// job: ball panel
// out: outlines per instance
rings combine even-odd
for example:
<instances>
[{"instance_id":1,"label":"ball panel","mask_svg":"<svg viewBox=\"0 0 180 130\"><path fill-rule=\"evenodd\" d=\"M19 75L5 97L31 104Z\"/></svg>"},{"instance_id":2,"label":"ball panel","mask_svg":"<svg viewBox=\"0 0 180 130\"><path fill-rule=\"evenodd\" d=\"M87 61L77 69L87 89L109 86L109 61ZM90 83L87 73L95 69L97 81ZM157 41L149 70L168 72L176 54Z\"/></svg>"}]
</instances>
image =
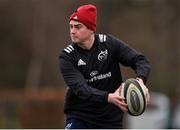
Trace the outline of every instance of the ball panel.
<instances>
[{"instance_id":1,"label":"ball panel","mask_svg":"<svg viewBox=\"0 0 180 130\"><path fill-rule=\"evenodd\" d=\"M127 103L128 113L131 115L136 116L140 115L145 111L146 107L146 101L143 89L142 88L138 82L137 83L136 79L129 79L125 81L124 87L121 92L121 96L124 96L125 98L125 102Z\"/></svg>"},{"instance_id":2,"label":"ball panel","mask_svg":"<svg viewBox=\"0 0 180 130\"><path fill-rule=\"evenodd\" d=\"M128 88L127 91L126 95L126 99L128 106L128 110L130 114L136 116L142 114L142 111L143 113L145 109L144 104L145 106L144 101L144 100L143 96L138 87L137 87L132 83L131 83ZM132 94L133 92L133 96ZM132 101L133 99L133 103Z\"/></svg>"},{"instance_id":3,"label":"ball panel","mask_svg":"<svg viewBox=\"0 0 180 130\"><path fill-rule=\"evenodd\" d=\"M133 110L136 112L138 112L140 109L140 100L136 92L137 91L132 90L130 94L130 101L132 105Z\"/></svg>"}]
</instances>

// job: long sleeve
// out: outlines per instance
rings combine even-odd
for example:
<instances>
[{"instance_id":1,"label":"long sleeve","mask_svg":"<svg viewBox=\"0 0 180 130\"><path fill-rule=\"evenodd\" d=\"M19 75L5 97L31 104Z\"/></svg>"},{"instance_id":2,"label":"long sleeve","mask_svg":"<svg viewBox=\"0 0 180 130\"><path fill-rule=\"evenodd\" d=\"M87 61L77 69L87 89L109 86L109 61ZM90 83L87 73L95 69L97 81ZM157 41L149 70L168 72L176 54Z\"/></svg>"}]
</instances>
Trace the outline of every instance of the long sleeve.
<instances>
[{"instance_id":1,"label":"long sleeve","mask_svg":"<svg viewBox=\"0 0 180 130\"><path fill-rule=\"evenodd\" d=\"M142 53L138 52L134 49L130 48L127 44L119 40L119 39L114 38L113 37L112 42L114 46L114 49L115 55L118 60L122 65L129 66L136 72L137 76L138 77L142 78L145 84L146 82L150 72L150 66L149 62Z\"/></svg>"},{"instance_id":2,"label":"long sleeve","mask_svg":"<svg viewBox=\"0 0 180 130\"><path fill-rule=\"evenodd\" d=\"M88 86L84 77L78 69L76 68L75 67L72 62L68 60L61 57L59 59L60 65L60 69L63 75L65 81L67 85L73 92L73 93L81 99L83 99L98 102L107 102L108 93L104 91L100 90L97 89L92 87L93 86Z\"/></svg>"}]
</instances>

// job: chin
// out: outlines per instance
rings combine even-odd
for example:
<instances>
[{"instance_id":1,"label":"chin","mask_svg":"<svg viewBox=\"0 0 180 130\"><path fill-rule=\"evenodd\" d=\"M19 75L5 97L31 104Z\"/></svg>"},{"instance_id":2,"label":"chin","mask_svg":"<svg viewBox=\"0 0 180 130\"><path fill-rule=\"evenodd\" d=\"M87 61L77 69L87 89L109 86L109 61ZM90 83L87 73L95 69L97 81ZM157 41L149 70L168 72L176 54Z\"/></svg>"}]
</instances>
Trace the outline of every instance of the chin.
<instances>
[{"instance_id":1,"label":"chin","mask_svg":"<svg viewBox=\"0 0 180 130\"><path fill-rule=\"evenodd\" d=\"M79 43L77 41L73 40L71 41L75 44Z\"/></svg>"},{"instance_id":2,"label":"chin","mask_svg":"<svg viewBox=\"0 0 180 130\"><path fill-rule=\"evenodd\" d=\"M78 42L79 44L79 40L71 39L73 43L77 44Z\"/></svg>"},{"instance_id":3,"label":"chin","mask_svg":"<svg viewBox=\"0 0 180 130\"><path fill-rule=\"evenodd\" d=\"M78 44L78 42L73 42L73 44Z\"/></svg>"}]
</instances>

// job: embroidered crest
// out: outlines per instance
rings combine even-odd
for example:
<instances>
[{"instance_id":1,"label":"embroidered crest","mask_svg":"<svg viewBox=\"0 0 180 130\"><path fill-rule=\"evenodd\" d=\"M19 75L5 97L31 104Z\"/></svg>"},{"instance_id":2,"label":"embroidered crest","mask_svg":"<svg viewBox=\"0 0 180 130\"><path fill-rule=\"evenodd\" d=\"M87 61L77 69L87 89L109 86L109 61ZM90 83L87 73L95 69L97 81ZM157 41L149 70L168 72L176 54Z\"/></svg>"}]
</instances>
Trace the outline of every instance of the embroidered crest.
<instances>
[{"instance_id":1,"label":"embroidered crest","mask_svg":"<svg viewBox=\"0 0 180 130\"><path fill-rule=\"evenodd\" d=\"M98 60L102 61L106 60L108 55L108 51L106 49L105 51L101 51L98 56Z\"/></svg>"}]
</instances>

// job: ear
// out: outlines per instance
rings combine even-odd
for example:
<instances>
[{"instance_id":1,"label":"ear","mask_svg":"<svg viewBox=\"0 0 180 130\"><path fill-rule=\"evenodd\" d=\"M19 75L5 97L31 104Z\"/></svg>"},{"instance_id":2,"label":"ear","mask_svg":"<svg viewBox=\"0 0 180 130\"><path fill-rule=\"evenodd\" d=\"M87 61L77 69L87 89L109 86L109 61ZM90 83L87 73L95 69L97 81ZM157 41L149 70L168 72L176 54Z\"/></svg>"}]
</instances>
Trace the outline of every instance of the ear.
<instances>
[{"instance_id":1,"label":"ear","mask_svg":"<svg viewBox=\"0 0 180 130\"><path fill-rule=\"evenodd\" d=\"M91 34L94 34L94 32L91 28L90 31L91 29Z\"/></svg>"}]
</instances>

